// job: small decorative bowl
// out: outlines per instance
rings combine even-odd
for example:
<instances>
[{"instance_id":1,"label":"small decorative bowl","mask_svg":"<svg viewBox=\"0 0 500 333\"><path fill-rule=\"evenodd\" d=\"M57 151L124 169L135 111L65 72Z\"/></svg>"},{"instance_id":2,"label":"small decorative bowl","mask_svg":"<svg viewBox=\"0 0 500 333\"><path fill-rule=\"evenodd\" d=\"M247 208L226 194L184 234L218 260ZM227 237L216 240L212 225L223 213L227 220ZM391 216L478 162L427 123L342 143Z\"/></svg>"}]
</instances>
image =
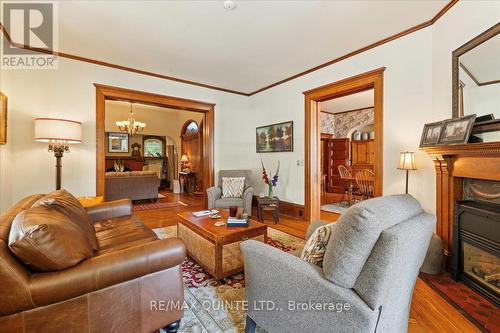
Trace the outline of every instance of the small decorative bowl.
<instances>
[{"instance_id":1,"label":"small decorative bowl","mask_svg":"<svg viewBox=\"0 0 500 333\"><path fill-rule=\"evenodd\" d=\"M209 216L211 217L209 218L214 219L218 219L222 217L220 214L214 214Z\"/></svg>"}]
</instances>

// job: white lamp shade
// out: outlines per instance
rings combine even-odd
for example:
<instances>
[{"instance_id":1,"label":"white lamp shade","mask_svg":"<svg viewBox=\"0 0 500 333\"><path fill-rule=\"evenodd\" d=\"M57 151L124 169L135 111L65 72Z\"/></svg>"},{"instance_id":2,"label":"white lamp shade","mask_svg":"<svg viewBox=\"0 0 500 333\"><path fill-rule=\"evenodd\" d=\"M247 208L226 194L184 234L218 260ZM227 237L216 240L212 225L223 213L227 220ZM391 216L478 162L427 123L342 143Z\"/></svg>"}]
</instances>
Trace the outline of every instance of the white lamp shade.
<instances>
[{"instance_id":1,"label":"white lamp shade","mask_svg":"<svg viewBox=\"0 0 500 333\"><path fill-rule=\"evenodd\" d=\"M51 118L35 118L35 140L40 142L59 141L63 141L69 143L81 143L82 139L82 133L81 122L71 120Z\"/></svg>"},{"instance_id":2,"label":"white lamp shade","mask_svg":"<svg viewBox=\"0 0 500 333\"><path fill-rule=\"evenodd\" d=\"M398 169L407 170L415 170L417 169L415 164L414 153L412 152L401 152L400 158L399 165Z\"/></svg>"},{"instance_id":3,"label":"white lamp shade","mask_svg":"<svg viewBox=\"0 0 500 333\"><path fill-rule=\"evenodd\" d=\"M188 162L189 160L187 156L188 155L183 154L181 158L181 162Z\"/></svg>"}]
</instances>

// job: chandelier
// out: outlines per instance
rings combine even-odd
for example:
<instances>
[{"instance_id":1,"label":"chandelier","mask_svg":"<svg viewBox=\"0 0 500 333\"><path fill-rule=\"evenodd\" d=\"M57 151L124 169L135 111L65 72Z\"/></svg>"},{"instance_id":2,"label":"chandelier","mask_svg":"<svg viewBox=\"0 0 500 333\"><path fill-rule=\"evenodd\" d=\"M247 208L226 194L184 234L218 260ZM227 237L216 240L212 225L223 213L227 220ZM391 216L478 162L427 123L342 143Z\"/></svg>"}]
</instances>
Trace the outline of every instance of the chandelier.
<instances>
[{"instance_id":1,"label":"chandelier","mask_svg":"<svg viewBox=\"0 0 500 333\"><path fill-rule=\"evenodd\" d=\"M115 123L118 127L120 131L125 132L126 132L130 135L134 135L134 134L142 132L146 126L146 124L142 122L136 121L136 120L133 115L132 104L131 102L130 104L130 112L128 120L124 121L118 121Z\"/></svg>"}]
</instances>

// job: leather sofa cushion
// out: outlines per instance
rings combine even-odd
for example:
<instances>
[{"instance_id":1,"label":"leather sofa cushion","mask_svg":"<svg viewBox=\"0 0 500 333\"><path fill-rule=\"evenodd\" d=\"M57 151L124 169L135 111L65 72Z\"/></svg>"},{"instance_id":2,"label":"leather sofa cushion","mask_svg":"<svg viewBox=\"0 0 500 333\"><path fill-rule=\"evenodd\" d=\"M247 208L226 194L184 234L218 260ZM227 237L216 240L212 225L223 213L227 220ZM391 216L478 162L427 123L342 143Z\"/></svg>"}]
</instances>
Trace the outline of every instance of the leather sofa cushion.
<instances>
[{"instance_id":1,"label":"leather sofa cushion","mask_svg":"<svg viewBox=\"0 0 500 333\"><path fill-rule=\"evenodd\" d=\"M92 220L78 200L70 193L63 189L47 194L36 202L35 201L34 207L42 205L51 206L65 214L69 217L71 221L81 228L91 244L94 250L98 250L98 246L95 231Z\"/></svg>"},{"instance_id":2,"label":"leather sofa cushion","mask_svg":"<svg viewBox=\"0 0 500 333\"><path fill-rule=\"evenodd\" d=\"M157 236L151 229L144 225L138 217L131 215L133 216L124 216L100 221L95 223L96 233L98 239L99 251L95 254L100 255L110 252L158 240Z\"/></svg>"},{"instance_id":3,"label":"leather sofa cushion","mask_svg":"<svg viewBox=\"0 0 500 333\"><path fill-rule=\"evenodd\" d=\"M62 270L73 266L87 258L91 258L94 252L92 246L84 233L76 224L72 223L67 215L60 211L50 206L38 206L30 208L19 213L12 222L9 238L9 247L16 257L32 270L37 271L49 271Z\"/></svg>"}]
</instances>

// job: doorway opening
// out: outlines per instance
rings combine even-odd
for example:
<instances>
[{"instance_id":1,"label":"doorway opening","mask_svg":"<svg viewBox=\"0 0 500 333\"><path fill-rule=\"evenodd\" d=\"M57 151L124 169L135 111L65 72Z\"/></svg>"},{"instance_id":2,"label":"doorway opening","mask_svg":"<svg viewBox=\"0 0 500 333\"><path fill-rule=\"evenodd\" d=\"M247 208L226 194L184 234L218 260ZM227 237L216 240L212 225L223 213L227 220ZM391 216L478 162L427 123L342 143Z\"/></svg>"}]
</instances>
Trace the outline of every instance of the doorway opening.
<instances>
[{"instance_id":1,"label":"doorway opening","mask_svg":"<svg viewBox=\"0 0 500 333\"><path fill-rule=\"evenodd\" d=\"M193 195L205 196L205 189L213 185L213 144L214 104L121 88L96 84L96 141L97 145L96 168L96 194L108 200L113 195L123 196L125 182L130 182L130 195L126 196L140 202L144 200L154 201L163 197L164 192L182 192ZM139 127L137 131L128 130L130 117L134 118ZM183 139L187 134L191 140L190 149L186 151ZM134 186L132 176L145 178ZM120 176L130 171L130 179L124 176L117 180L111 178ZM115 191L109 185L117 183ZM156 191L157 195L150 194ZM148 178L160 178L154 180Z\"/></svg>"},{"instance_id":2,"label":"doorway opening","mask_svg":"<svg viewBox=\"0 0 500 333\"><path fill-rule=\"evenodd\" d=\"M319 219L322 206L336 203L340 208L337 213L342 213L342 205L351 204L357 200L382 195L383 179L383 75L385 68L381 68L304 92L305 96L305 214L309 221Z\"/></svg>"}]
</instances>

